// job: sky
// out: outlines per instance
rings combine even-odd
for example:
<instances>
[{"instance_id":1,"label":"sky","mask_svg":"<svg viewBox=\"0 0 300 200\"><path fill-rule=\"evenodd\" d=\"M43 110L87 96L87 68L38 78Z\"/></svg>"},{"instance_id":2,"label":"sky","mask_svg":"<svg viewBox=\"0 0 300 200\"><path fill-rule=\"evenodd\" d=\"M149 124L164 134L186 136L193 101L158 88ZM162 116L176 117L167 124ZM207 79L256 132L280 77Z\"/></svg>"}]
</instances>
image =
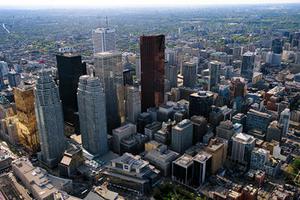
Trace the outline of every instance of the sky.
<instances>
[{"instance_id":1,"label":"sky","mask_svg":"<svg viewBox=\"0 0 300 200\"><path fill-rule=\"evenodd\" d=\"M137 7L158 6L180 6L209 5L242 4L257 4L280 3L300 3L300 0L0 0L0 7L34 8L43 7L55 8L76 7L120 7Z\"/></svg>"}]
</instances>

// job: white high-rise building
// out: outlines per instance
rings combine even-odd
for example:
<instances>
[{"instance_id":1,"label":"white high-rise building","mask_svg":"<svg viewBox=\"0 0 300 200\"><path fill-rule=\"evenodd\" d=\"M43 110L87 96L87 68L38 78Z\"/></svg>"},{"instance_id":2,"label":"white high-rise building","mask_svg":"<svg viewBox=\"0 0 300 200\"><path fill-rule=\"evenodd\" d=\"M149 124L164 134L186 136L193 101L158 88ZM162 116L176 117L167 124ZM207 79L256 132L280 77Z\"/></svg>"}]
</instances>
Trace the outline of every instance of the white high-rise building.
<instances>
[{"instance_id":1,"label":"white high-rise building","mask_svg":"<svg viewBox=\"0 0 300 200\"><path fill-rule=\"evenodd\" d=\"M116 42L115 29L107 28L98 28L92 31L92 38L94 53L98 53L110 51L115 51L116 49Z\"/></svg>"},{"instance_id":2,"label":"white high-rise building","mask_svg":"<svg viewBox=\"0 0 300 200\"><path fill-rule=\"evenodd\" d=\"M141 62L140 55L136 55L136 77L137 81L139 81L140 83L141 77Z\"/></svg>"},{"instance_id":3,"label":"white high-rise building","mask_svg":"<svg viewBox=\"0 0 300 200\"><path fill-rule=\"evenodd\" d=\"M243 133L236 133L232 138L232 148L231 157L232 161L242 164L246 164L250 162L251 157L251 153L253 149L255 146L255 139L253 136Z\"/></svg>"},{"instance_id":4,"label":"white high-rise building","mask_svg":"<svg viewBox=\"0 0 300 200\"><path fill-rule=\"evenodd\" d=\"M283 136L286 136L287 132L288 134L289 125L290 115L291 117L290 109L287 108L281 112L280 117L279 124L280 122L280 124L283 128Z\"/></svg>"},{"instance_id":5,"label":"white high-rise building","mask_svg":"<svg viewBox=\"0 0 300 200\"><path fill-rule=\"evenodd\" d=\"M140 92L138 88L137 87L129 86L126 91L126 114L127 120L134 123L135 122L136 122L138 116L141 112L141 101Z\"/></svg>"}]
</instances>

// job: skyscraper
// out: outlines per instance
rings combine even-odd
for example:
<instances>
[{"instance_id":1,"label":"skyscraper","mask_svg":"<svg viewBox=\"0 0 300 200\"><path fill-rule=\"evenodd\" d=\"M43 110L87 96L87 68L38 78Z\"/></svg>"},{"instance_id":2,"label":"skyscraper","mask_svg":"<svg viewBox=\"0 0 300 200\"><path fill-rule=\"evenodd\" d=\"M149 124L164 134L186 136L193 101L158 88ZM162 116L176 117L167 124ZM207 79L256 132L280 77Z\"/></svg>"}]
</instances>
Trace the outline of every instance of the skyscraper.
<instances>
[{"instance_id":1,"label":"skyscraper","mask_svg":"<svg viewBox=\"0 0 300 200\"><path fill-rule=\"evenodd\" d=\"M209 91L199 91L198 93L194 93L190 95L189 100L189 115L192 116L196 115L206 117L204 118L208 118L211 110L211 106L213 105L213 93Z\"/></svg>"},{"instance_id":2,"label":"skyscraper","mask_svg":"<svg viewBox=\"0 0 300 200\"><path fill-rule=\"evenodd\" d=\"M219 82L220 76L219 72L221 67L221 63L217 61L213 61L209 63L209 90L211 91L216 87L217 87Z\"/></svg>"},{"instance_id":3,"label":"skyscraper","mask_svg":"<svg viewBox=\"0 0 300 200\"><path fill-rule=\"evenodd\" d=\"M17 117L19 121L20 122L18 126L20 129L19 136L18 134L18 139L19 143L25 147L28 151L35 152L38 150L39 145L37 129L36 117L34 107L34 92L33 85L20 85L17 87L15 87L13 91L17 113Z\"/></svg>"},{"instance_id":4,"label":"skyscraper","mask_svg":"<svg viewBox=\"0 0 300 200\"><path fill-rule=\"evenodd\" d=\"M290 111L290 109L287 108L281 112L279 122L282 127L283 127L283 131L282 132L283 136L287 136L286 135L288 132L289 126L290 114L291 116Z\"/></svg>"},{"instance_id":5,"label":"skyscraper","mask_svg":"<svg viewBox=\"0 0 300 200\"><path fill-rule=\"evenodd\" d=\"M235 77L231 79L231 93L233 98L240 97L244 97L245 95L245 91L246 91L244 79L241 77Z\"/></svg>"},{"instance_id":6,"label":"skyscraper","mask_svg":"<svg viewBox=\"0 0 300 200\"><path fill-rule=\"evenodd\" d=\"M269 125L271 123L272 117L270 114L254 110L255 109L251 109L247 112L247 116L246 125L247 131L253 130L254 129L262 131L264 133L266 133Z\"/></svg>"},{"instance_id":7,"label":"skyscraper","mask_svg":"<svg viewBox=\"0 0 300 200\"><path fill-rule=\"evenodd\" d=\"M126 92L126 112L127 120L134 123L135 121L136 123L137 119L138 116L141 112L141 102L140 93L138 88L133 86L128 86Z\"/></svg>"},{"instance_id":8,"label":"skyscraper","mask_svg":"<svg viewBox=\"0 0 300 200\"><path fill-rule=\"evenodd\" d=\"M9 85L12 87L16 87L20 84L21 80L21 75L18 73L14 71L10 71L7 76L8 77Z\"/></svg>"},{"instance_id":9,"label":"skyscraper","mask_svg":"<svg viewBox=\"0 0 300 200\"><path fill-rule=\"evenodd\" d=\"M60 98L62 102L64 118L64 121L74 127L76 132L79 131L79 122L78 117L75 113L78 111L77 98L77 94L76 96L79 81L79 77L86 74L86 63L82 63L81 56L73 54L62 54L56 56L58 72L59 84L59 90Z\"/></svg>"},{"instance_id":10,"label":"skyscraper","mask_svg":"<svg viewBox=\"0 0 300 200\"><path fill-rule=\"evenodd\" d=\"M279 38L274 38L276 39L272 40L272 46L271 50L276 54L281 54L283 50L283 43L281 39Z\"/></svg>"},{"instance_id":11,"label":"skyscraper","mask_svg":"<svg viewBox=\"0 0 300 200\"><path fill-rule=\"evenodd\" d=\"M165 75L167 80L169 80L170 84L171 89L172 88L177 87L177 67L173 65L169 65L168 63L166 64L165 65Z\"/></svg>"},{"instance_id":12,"label":"skyscraper","mask_svg":"<svg viewBox=\"0 0 300 200\"><path fill-rule=\"evenodd\" d=\"M196 63L190 62L184 62L182 68L183 82L183 86L192 88L195 87L197 79L197 67Z\"/></svg>"},{"instance_id":13,"label":"skyscraper","mask_svg":"<svg viewBox=\"0 0 300 200\"><path fill-rule=\"evenodd\" d=\"M78 99L78 106L80 125L81 134L82 138L82 142L83 148L87 150L91 154L99 156L104 155L108 151L107 136L105 99L104 89L100 82L99 78L86 75L80 77L78 87L77 97Z\"/></svg>"},{"instance_id":14,"label":"skyscraper","mask_svg":"<svg viewBox=\"0 0 300 200\"><path fill-rule=\"evenodd\" d=\"M190 120L186 119L185 119L172 128L172 137L171 145L173 150L179 153L184 153L185 150L192 146L193 136L193 126Z\"/></svg>"},{"instance_id":15,"label":"skyscraper","mask_svg":"<svg viewBox=\"0 0 300 200\"><path fill-rule=\"evenodd\" d=\"M255 138L252 136L242 133L236 133L232 138L232 144L231 159L236 162L242 164L246 165L249 164L251 157L251 153L255 146Z\"/></svg>"},{"instance_id":16,"label":"skyscraper","mask_svg":"<svg viewBox=\"0 0 300 200\"><path fill-rule=\"evenodd\" d=\"M43 162L50 167L53 167L57 165L63 155L66 145L64 133L64 127L62 107L61 101L59 98L59 93L58 89L48 71L42 70L39 74L36 85L34 89L35 99L35 110L37 121L40 140L41 151L39 155L42 162Z\"/></svg>"},{"instance_id":17,"label":"skyscraper","mask_svg":"<svg viewBox=\"0 0 300 200\"><path fill-rule=\"evenodd\" d=\"M121 53L117 52L105 52L101 53L98 53L94 55L95 76L99 77L100 81L104 85L104 89L106 101L106 105L107 127L108 133L111 133L113 129L119 127L121 122L125 120L125 110L124 95L123 76L122 61L122 57Z\"/></svg>"},{"instance_id":18,"label":"skyscraper","mask_svg":"<svg viewBox=\"0 0 300 200\"><path fill-rule=\"evenodd\" d=\"M207 132L207 120L202 116L192 116L191 119L193 126L193 144L195 144L203 141L203 137Z\"/></svg>"},{"instance_id":19,"label":"skyscraper","mask_svg":"<svg viewBox=\"0 0 300 200\"><path fill-rule=\"evenodd\" d=\"M247 80L252 80L254 65L254 61L255 57L254 53L250 52L245 52L247 53L243 54L242 60L241 73L242 77L249 79Z\"/></svg>"},{"instance_id":20,"label":"skyscraper","mask_svg":"<svg viewBox=\"0 0 300 200\"><path fill-rule=\"evenodd\" d=\"M141 87L142 93L141 91L142 110L143 112L147 111L147 108L152 107L157 107L164 102L164 62L165 54L164 56L165 44L165 35L157 35L155 36L141 36L140 39L141 66Z\"/></svg>"},{"instance_id":21,"label":"skyscraper","mask_svg":"<svg viewBox=\"0 0 300 200\"><path fill-rule=\"evenodd\" d=\"M105 28L98 28L92 31L92 38L94 54L97 53L103 52L112 51L116 50L116 44L115 33L115 29Z\"/></svg>"},{"instance_id":22,"label":"skyscraper","mask_svg":"<svg viewBox=\"0 0 300 200\"><path fill-rule=\"evenodd\" d=\"M136 68L135 67L136 78L139 83L141 80L141 61L140 56L138 53L136 56L135 66Z\"/></svg>"}]
</instances>

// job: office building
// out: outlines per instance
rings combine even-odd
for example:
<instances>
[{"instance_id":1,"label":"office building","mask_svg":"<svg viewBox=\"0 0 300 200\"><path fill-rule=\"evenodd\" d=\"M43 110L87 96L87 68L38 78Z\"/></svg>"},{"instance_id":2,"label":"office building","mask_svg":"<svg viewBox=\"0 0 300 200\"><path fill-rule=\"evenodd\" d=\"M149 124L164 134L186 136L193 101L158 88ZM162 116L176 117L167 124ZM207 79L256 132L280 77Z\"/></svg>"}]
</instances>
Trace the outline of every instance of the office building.
<instances>
[{"instance_id":1,"label":"office building","mask_svg":"<svg viewBox=\"0 0 300 200\"><path fill-rule=\"evenodd\" d=\"M283 42L280 38L276 38L272 40L272 45L271 49L273 53L274 52L276 54L281 54L283 51Z\"/></svg>"},{"instance_id":2,"label":"office building","mask_svg":"<svg viewBox=\"0 0 300 200\"><path fill-rule=\"evenodd\" d=\"M210 173L213 174L217 173L220 168L222 168L222 167L225 162L227 157L228 145L228 141L221 138L212 138L209 142L207 146L205 147L205 151L211 155L212 155L212 157Z\"/></svg>"},{"instance_id":3,"label":"office building","mask_svg":"<svg viewBox=\"0 0 300 200\"><path fill-rule=\"evenodd\" d=\"M194 157L190 155L186 154L185 154L173 161L172 166L172 180L181 184L188 186L188 187L197 188L201 185L206 181L210 174L211 168L211 155L203 151L197 153Z\"/></svg>"},{"instance_id":4,"label":"office building","mask_svg":"<svg viewBox=\"0 0 300 200\"><path fill-rule=\"evenodd\" d=\"M39 74L36 85L34 89L35 99L35 110L38 128L41 150L39 157L41 161L45 163L49 167L55 167L58 163L63 155L66 146L66 142L64 132L63 114L61 101L59 98L59 92L58 88L50 75L48 71L42 70Z\"/></svg>"},{"instance_id":5,"label":"office building","mask_svg":"<svg viewBox=\"0 0 300 200\"><path fill-rule=\"evenodd\" d=\"M154 139L158 142L162 143L163 144L170 145L171 143L171 132L172 128L175 124L175 122L170 120L166 122L161 123L163 124L162 125L161 129L157 131L154 135Z\"/></svg>"},{"instance_id":6,"label":"office building","mask_svg":"<svg viewBox=\"0 0 300 200\"><path fill-rule=\"evenodd\" d=\"M284 137L285 136L286 136L289 130L289 125L291 113L290 114L290 109L287 108L283 110L280 114L279 124L283 127L282 133Z\"/></svg>"},{"instance_id":7,"label":"office building","mask_svg":"<svg viewBox=\"0 0 300 200\"><path fill-rule=\"evenodd\" d=\"M122 54L118 52L105 52L101 53L98 53L94 55L95 76L99 77L100 80L104 87L106 102L107 129L110 134L113 129L119 127L124 120L125 122L125 115L124 90L123 79L122 58Z\"/></svg>"},{"instance_id":8,"label":"office building","mask_svg":"<svg viewBox=\"0 0 300 200\"><path fill-rule=\"evenodd\" d=\"M121 142L123 138L126 138L132 135L136 134L136 125L129 123L127 124L122 126L118 128L113 130L112 132L113 138L113 148L114 152L120 154L121 150Z\"/></svg>"},{"instance_id":9,"label":"office building","mask_svg":"<svg viewBox=\"0 0 300 200\"><path fill-rule=\"evenodd\" d=\"M241 77L235 77L231 79L231 91L232 95L230 95L234 98L239 97L244 97L246 93L246 88L244 79Z\"/></svg>"},{"instance_id":10,"label":"office building","mask_svg":"<svg viewBox=\"0 0 300 200\"><path fill-rule=\"evenodd\" d=\"M246 122L247 116L245 114L241 113L238 113L232 117L232 122L233 124L237 123L242 125L244 127L246 126Z\"/></svg>"},{"instance_id":11,"label":"office building","mask_svg":"<svg viewBox=\"0 0 300 200\"><path fill-rule=\"evenodd\" d=\"M63 108L64 120L67 124L74 128L77 133L79 132L79 121L77 113L78 111L77 95L77 91L79 79L79 77L86 74L86 63L82 63L82 59L80 55L72 54L62 54L60 55L56 55L59 83L59 92L62 103Z\"/></svg>"},{"instance_id":12,"label":"office building","mask_svg":"<svg viewBox=\"0 0 300 200\"><path fill-rule=\"evenodd\" d=\"M255 139L254 137L244 133L236 133L232 138L232 143L231 160L237 163L245 165L248 165L250 161L251 157L251 153L253 149L255 146Z\"/></svg>"},{"instance_id":13,"label":"office building","mask_svg":"<svg viewBox=\"0 0 300 200\"><path fill-rule=\"evenodd\" d=\"M82 148L73 144L71 144L65 151L63 156L58 166L59 171L59 175L63 177L70 177L68 178L76 177L78 171L78 167L79 167L84 164L84 160L82 150Z\"/></svg>"},{"instance_id":14,"label":"office building","mask_svg":"<svg viewBox=\"0 0 300 200\"><path fill-rule=\"evenodd\" d=\"M149 162L142 160L140 156L136 156L126 153L121 156L115 159L111 160L111 163L103 173L103 175L110 179L110 183L121 187L130 189L130 191L134 191L139 193L143 195L148 194L152 191L152 187L156 185L160 179L160 171L149 164Z\"/></svg>"},{"instance_id":15,"label":"office building","mask_svg":"<svg viewBox=\"0 0 300 200\"><path fill-rule=\"evenodd\" d=\"M203 142L203 137L207 132L208 128L207 125L207 121L204 117L200 116L192 116L191 119L191 121L193 125L193 144L195 144L199 142Z\"/></svg>"},{"instance_id":16,"label":"office building","mask_svg":"<svg viewBox=\"0 0 300 200\"><path fill-rule=\"evenodd\" d=\"M250 109L247 113L246 127L248 131L253 130L251 129L256 129L261 131L262 133L266 133L269 125L272 119L271 115L263 112L257 111L253 109Z\"/></svg>"},{"instance_id":17,"label":"office building","mask_svg":"<svg viewBox=\"0 0 300 200\"><path fill-rule=\"evenodd\" d=\"M122 138L120 144L120 153L118 154L123 155L121 154L128 152L126 153L138 154L142 152L144 152L145 148L145 144L148 140L147 136L143 134L138 133L134 133L134 134Z\"/></svg>"},{"instance_id":18,"label":"office building","mask_svg":"<svg viewBox=\"0 0 300 200\"><path fill-rule=\"evenodd\" d=\"M209 91L199 91L199 92L191 94L189 98L189 115L192 116L196 115L206 117L204 118L208 118L211 110L211 106L213 105L214 97L213 93Z\"/></svg>"},{"instance_id":19,"label":"office building","mask_svg":"<svg viewBox=\"0 0 300 200\"><path fill-rule=\"evenodd\" d=\"M190 120L186 119L185 119L172 128L171 146L173 150L179 153L182 153L187 149L192 146L193 136L193 126Z\"/></svg>"},{"instance_id":20,"label":"office building","mask_svg":"<svg viewBox=\"0 0 300 200\"><path fill-rule=\"evenodd\" d=\"M171 65L168 63L169 64L165 64L165 74L166 78L169 82L170 84L170 88L174 88L177 87L177 67L173 65Z\"/></svg>"},{"instance_id":21,"label":"office building","mask_svg":"<svg viewBox=\"0 0 300 200\"><path fill-rule=\"evenodd\" d=\"M165 47L165 35L157 35L155 36L141 36L140 39L141 66L141 91L142 111L145 112L148 108L153 107L157 107L164 102L164 63L165 53L164 55Z\"/></svg>"},{"instance_id":22,"label":"office building","mask_svg":"<svg viewBox=\"0 0 300 200\"><path fill-rule=\"evenodd\" d=\"M17 115L13 115L15 116L9 116L4 118L0 120L0 138L5 141L13 145L18 145L19 141L19 133L20 135L19 123L20 123L18 118Z\"/></svg>"},{"instance_id":23,"label":"office building","mask_svg":"<svg viewBox=\"0 0 300 200\"><path fill-rule=\"evenodd\" d=\"M254 62L255 57L254 53L250 52L245 52L247 53L243 54L242 58L241 75L242 77L246 78L251 81L253 76Z\"/></svg>"},{"instance_id":24,"label":"office building","mask_svg":"<svg viewBox=\"0 0 300 200\"><path fill-rule=\"evenodd\" d=\"M261 148L256 148L256 147L252 150L251 154L250 167L252 169L258 169L263 170L267 161L268 161L270 152L266 150Z\"/></svg>"},{"instance_id":25,"label":"office building","mask_svg":"<svg viewBox=\"0 0 300 200\"><path fill-rule=\"evenodd\" d=\"M30 162L30 161L24 158L19 158L21 159L15 160L12 164L12 169L13 173L18 179L32 195L34 199L41 200L45 200L54 199L54 194L60 191L72 192L72 180L58 177L54 176L50 174L44 169L38 167L34 167Z\"/></svg>"},{"instance_id":26,"label":"office building","mask_svg":"<svg viewBox=\"0 0 300 200\"><path fill-rule=\"evenodd\" d=\"M164 104L160 106L159 107L157 113L157 121L164 122L168 121L169 119L173 119L174 111L174 109L172 105Z\"/></svg>"},{"instance_id":27,"label":"office building","mask_svg":"<svg viewBox=\"0 0 300 200\"><path fill-rule=\"evenodd\" d=\"M273 140L280 142L281 142L281 141L283 134L283 127L277 122L279 121L272 121L268 127L268 129L266 135L266 141L271 142Z\"/></svg>"},{"instance_id":28,"label":"office building","mask_svg":"<svg viewBox=\"0 0 300 200\"><path fill-rule=\"evenodd\" d=\"M28 150L28 151L35 152L38 150L39 146L38 134L37 127L36 116L34 108L34 102L35 104L34 95L34 86L32 85L19 85L19 87L15 87L13 90L16 108L17 113L17 117L20 123L18 125L19 129L20 129L18 137L18 142Z\"/></svg>"},{"instance_id":29,"label":"office building","mask_svg":"<svg viewBox=\"0 0 300 200\"><path fill-rule=\"evenodd\" d=\"M141 62L140 55L137 54L136 56L135 67L135 72L137 81L140 82L141 80Z\"/></svg>"},{"instance_id":30,"label":"office building","mask_svg":"<svg viewBox=\"0 0 300 200\"><path fill-rule=\"evenodd\" d=\"M222 121L225 119L225 113L223 113L223 110L219 107L213 105L212 107L211 105L211 112L209 114L209 123L210 123L212 128L213 128L214 131L215 129L220 123Z\"/></svg>"},{"instance_id":31,"label":"office building","mask_svg":"<svg viewBox=\"0 0 300 200\"><path fill-rule=\"evenodd\" d=\"M151 123L146 125L144 129L144 134L150 139L148 140L152 140L154 138L154 134L162 128L162 123L157 121L155 121Z\"/></svg>"},{"instance_id":32,"label":"office building","mask_svg":"<svg viewBox=\"0 0 300 200\"><path fill-rule=\"evenodd\" d=\"M209 89L210 91L214 91L216 87L217 87L220 80L220 72L219 72L221 67L221 63L217 61L213 61L209 63Z\"/></svg>"},{"instance_id":33,"label":"office building","mask_svg":"<svg viewBox=\"0 0 300 200\"><path fill-rule=\"evenodd\" d=\"M162 175L167 176L171 174L171 166L173 161L178 158L179 154L171 150L170 151L166 145L161 145L156 148L152 150L147 152L145 156L145 160L147 160L158 169L161 171Z\"/></svg>"},{"instance_id":34,"label":"office building","mask_svg":"<svg viewBox=\"0 0 300 200\"><path fill-rule=\"evenodd\" d=\"M17 87L21 82L21 75L18 73L14 71L10 71L7 76L10 87Z\"/></svg>"},{"instance_id":35,"label":"office building","mask_svg":"<svg viewBox=\"0 0 300 200\"><path fill-rule=\"evenodd\" d=\"M103 52L114 51L116 50L116 42L115 29L107 28L98 28L92 31L92 38L93 48L94 54Z\"/></svg>"},{"instance_id":36,"label":"office building","mask_svg":"<svg viewBox=\"0 0 300 200\"><path fill-rule=\"evenodd\" d=\"M9 72L9 70L8 63L4 61L1 60L0 63L0 73L2 76L6 76Z\"/></svg>"},{"instance_id":37,"label":"office building","mask_svg":"<svg viewBox=\"0 0 300 200\"><path fill-rule=\"evenodd\" d=\"M181 184L190 186L191 184L192 186L193 178L193 158L191 155L185 154L183 155L174 161L173 160L172 167L172 180Z\"/></svg>"},{"instance_id":38,"label":"office building","mask_svg":"<svg viewBox=\"0 0 300 200\"><path fill-rule=\"evenodd\" d=\"M197 187L198 186L202 185L208 179L211 174L212 155L209 154L204 151L201 151L193 157L193 185Z\"/></svg>"},{"instance_id":39,"label":"office building","mask_svg":"<svg viewBox=\"0 0 300 200\"><path fill-rule=\"evenodd\" d=\"M216 136L227 140L230 140L234 134L235 133L233 123L229 120L224 121L220 122L220 125L216 127Z\"/></svg>"},{"instance_id":40,"label":"office building","mask_svg":"<svg viewBox=\"0 0 300 200\"><path fill-rule=\"evenodd\" d=\"M197 78L197 67L196 63L190 62L184 62L182 66L183 85L184 87L188 87L192 88L196 86Z\"/></svg>"},{"instance_id":41,"label":"office building","mask_svg":"<svg viewBox=\"0 0 300 200\"><path fill-rule=\"evenodd\" d=\"M82 145L85 150L94 155L101 156L108 152L107 135L107 129L105 96L103 86L100 81L99 78L86 75L80 77L78 87L77 97L78 101L78 108L80 124L80 129L82 141Z\"/></svg>"},{"instance_id":42,"label":"office building","mask_svg":"<svg viewBox=\"0 0 300 200\"><path fill-rule=\"evenodd\" d=\"M132 69L124 69L123 72L123 82L124 80L123 85L126 86L133 85L133 77L134 73ZM131 65L130 63L129 65ZM126 67L125 65L124 67Z\"/></svg>"},{"instance_id":43,"label":"office building","mask_svg":"<svg viewBox=\"0 0 300 200\"><path fill-rule=\"evenodd\" d=\"M140 113L138 116L137 121L137 132L140 133L144 134L145 132L145 127L146 125L151 123L153 122L151 114L148 112L142 112L144 113Z\"/></svg>"},{"instance_id":44,"label":"office building","mask_svg":"<svg viewBox=\"0 0 300 200\"><path fill-rule=\"evenodd\" d=\"M141 112L141 101L140 92L138 88L133 86L128 86L130 87L126 87L126 114L127 120L133 123L135 123L137 120L138 116Z\"/></svg>"}]
</instances>

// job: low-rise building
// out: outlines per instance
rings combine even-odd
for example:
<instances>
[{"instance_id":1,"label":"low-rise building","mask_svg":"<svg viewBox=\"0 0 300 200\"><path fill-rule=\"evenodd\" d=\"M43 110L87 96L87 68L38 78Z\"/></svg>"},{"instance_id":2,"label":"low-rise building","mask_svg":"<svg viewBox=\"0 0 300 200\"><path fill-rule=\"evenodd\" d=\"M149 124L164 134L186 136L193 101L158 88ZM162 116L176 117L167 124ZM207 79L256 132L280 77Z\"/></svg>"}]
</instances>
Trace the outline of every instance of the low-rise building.
<instances>
[{"instance_id":1,"label":"low-rise building","mask_svg":"<svg viewBox=\"0 0 300 200\"><path fill-rule=\"evenodd\" d=\"M173 151L168 149L166 145L162 145L146 153L145 158L147 160L156 167L162 172L162 175L167 176L170 174L171 170L171 164L179 155L179 154Z\"/></svg>"},{"instance_id":2,"label":"low-rise building","mask_svg":"<svg viewBox=\"0 0 300 200\"><path fill-rule=\"evenodd\" d=\"M46 170L38 167L34 167L30 162L30 161L25 158L21 158L16 160L12 163L12 167L13 173L17 178L21 180L25 187L27 189L31 192L34 198L40 200L45 200L52 199L54 194L58 191L61 190L68 192L72 192L72 180L60 178L49 174Z\"/></svg>"},{"instance_id":3,"label":"low-rise building","mask_svg":"<svg viewBox=\"0 0 300 200\"><path fill-rule=\"evenodd\" d=\"M109 180L110 184L116 185L125 189L136 192L140 194L146 194L150 192L152 188L160 181L160 171L154 167L155 166L150 165L148 161L142 160L140 156L136 156L126 153L121 156L115 159L111 160L111 165L107 166L106 170L103 171L103 175L105 175Z\"/></svg>"}]
</instances>

